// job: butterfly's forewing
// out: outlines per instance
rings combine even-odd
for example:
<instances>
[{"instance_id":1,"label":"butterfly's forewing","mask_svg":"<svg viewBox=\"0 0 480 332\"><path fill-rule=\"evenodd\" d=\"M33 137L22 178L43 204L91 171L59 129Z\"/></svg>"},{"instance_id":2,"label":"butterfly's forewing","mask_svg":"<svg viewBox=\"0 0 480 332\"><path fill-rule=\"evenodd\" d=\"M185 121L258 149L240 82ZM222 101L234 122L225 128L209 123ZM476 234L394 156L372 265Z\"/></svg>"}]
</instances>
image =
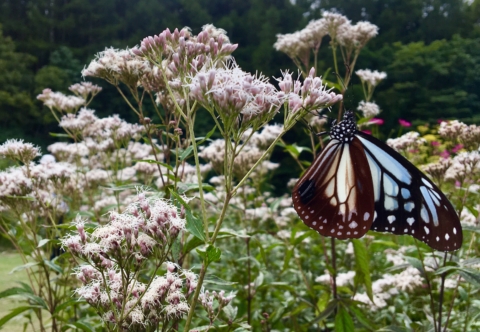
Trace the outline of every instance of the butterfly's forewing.
<instances>
[{"instance_id":1,"label":"butterfly's forewing","mask_svg":"<svg viewBox=\"0 0 480 332\"><path fill-rule=\"evenodd\" d=\"M354 136L352 142L342 142L336 139L332 139L322 152L316 159L297 183L293 191L293 205L298 214L305 224L323 235L340 239L355 238L360 238L370 229L373 219L374 199L372 180L366 155L359 139Z\"/></svg>"},{"instance_id":2,"label":"butterfly's forewing","mask_svg":"<svg viewBox=\"0 0 480 332\"><path fill-rule=\"evenodd\" d=\"M436 250L451 251L460 248L463 237L459 218L451 203L432 181L431 181L413 165L397 152L384 143L369 135L357 132L357 136L363 145L371 171L374 189L375 203L375 210L372 230L382 232L389 232L401 235L410 235L425 243Z\"/></svg>"}]
</instances>

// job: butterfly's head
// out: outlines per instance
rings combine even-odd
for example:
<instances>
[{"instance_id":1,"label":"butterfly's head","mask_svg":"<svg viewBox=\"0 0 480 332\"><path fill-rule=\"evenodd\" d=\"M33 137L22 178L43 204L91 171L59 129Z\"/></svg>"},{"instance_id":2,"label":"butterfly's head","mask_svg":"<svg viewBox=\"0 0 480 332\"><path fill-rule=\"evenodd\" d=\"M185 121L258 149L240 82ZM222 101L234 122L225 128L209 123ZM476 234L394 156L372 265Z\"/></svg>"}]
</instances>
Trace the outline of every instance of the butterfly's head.
<instances>
[{"instance_id":1,"label":"butterfly's head","mask_svg":"<svg viewBox=\"0 0 480 332\"><path fill-rule=\"evenodd\" d=\"M347 142L351 142L357 129L354 113L350 111L345 112L343 120L337 124L333 126L330 132L330 136L332 139L336 139L340 141Z\"/></svg>"}]
</instances>

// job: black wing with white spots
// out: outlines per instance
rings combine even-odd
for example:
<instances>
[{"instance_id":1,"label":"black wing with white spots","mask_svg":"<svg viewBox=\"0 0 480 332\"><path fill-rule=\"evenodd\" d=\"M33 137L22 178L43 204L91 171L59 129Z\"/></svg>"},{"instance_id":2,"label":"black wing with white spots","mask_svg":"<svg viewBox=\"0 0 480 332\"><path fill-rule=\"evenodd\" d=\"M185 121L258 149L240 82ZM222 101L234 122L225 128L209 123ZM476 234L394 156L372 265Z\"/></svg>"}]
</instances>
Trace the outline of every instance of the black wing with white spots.
<instances>
[{"instance_id":1,"label":"black wing with white spots","mask_svg":"<svg viewBox=\"0 0 480 332\"><path fill-rule=\"evenodd\" d=\"M362 143L369 163L373 183L375 199L375 207L374 218L371 230L381 232L389 232L401 235L405 234L410 235L425 243L436 250L445 251L451 251L460 248L463 238L459 217L451 203L435 184L412 164L397 152L384 143L371 136L358 131L356 135Z\"/></svg>"}]
</instances>

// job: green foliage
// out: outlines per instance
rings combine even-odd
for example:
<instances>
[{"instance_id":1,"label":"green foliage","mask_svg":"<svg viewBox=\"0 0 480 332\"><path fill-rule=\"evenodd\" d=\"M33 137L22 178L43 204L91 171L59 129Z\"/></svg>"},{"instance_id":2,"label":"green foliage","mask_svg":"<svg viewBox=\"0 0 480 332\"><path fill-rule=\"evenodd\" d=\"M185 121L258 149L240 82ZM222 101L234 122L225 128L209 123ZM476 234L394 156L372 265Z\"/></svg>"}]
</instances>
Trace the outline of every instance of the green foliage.
<instances>
[{"instance_id":1,"label":"green foliage","mask_svg":"<svg viewBox=\"0 0 480 332\"><path fill-rule=\"evenodd\" d=\"M412 43L405 45L398 43L393 44L394 53L393 60L388 66L388 87L378 90L380 104L390 115L388 120L393 121L399 117L407 119L416 119L420 125L422 119L434 122L439 120L439 116L445 119L456 118L468 122L474 123L480 120L477 110L480 106L479 85L480 87L480 43L478 39L466 39L457 35L450 40L439 40L427 45L423 42Z\"/></svg>"}]
</instances>

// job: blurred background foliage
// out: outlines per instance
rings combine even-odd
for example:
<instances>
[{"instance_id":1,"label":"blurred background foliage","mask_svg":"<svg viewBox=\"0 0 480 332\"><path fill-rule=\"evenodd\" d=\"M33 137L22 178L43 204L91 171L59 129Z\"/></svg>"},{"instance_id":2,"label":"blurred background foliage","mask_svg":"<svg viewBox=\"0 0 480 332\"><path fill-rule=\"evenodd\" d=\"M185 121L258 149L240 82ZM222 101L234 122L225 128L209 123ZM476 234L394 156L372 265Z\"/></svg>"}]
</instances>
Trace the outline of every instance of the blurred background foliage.
<instances>
[{"instance_id":1,"label":"blurred background foliage","mask_svg":"<svg viewBox=\"0 0 480 332\"><path fill-rule=\"evenodd\" d=\"M335 9L353 21L367 20L379 26L379 35L367 44L355 69L368 69L386 71L389 77L376 89L375 102L382 107L385 124L382 130L385 137L391 135L398 126L398 119L402 118L417 124L455 118L468 123L480 123L480 1L448 0L214 0L21 0L0 0L0 143L7 138L22 138L44 147L56 140L48 132L59 132L59 128L48 110L43 108L35 97L45 88L68 93L67 86L82 80L80 71L97 53L108 47L125 48L138 44L142 38L161 32L166 27L173 29L188 26L197 34L203 25L209 23L226 30L232 42L240 45L234 55L237 62L245 71L260 71L270 77L280 77L280 69L296 70L288 57L272 48L278 33L291 33L302 28L311 20L321 17L321 10ZM91 106L99 115L118 114L130 122L132 115L115 90L100 81L94 81L105 88ZM362 98L359 79L355 77L346 99L346 107L354 109ZM325 64L330 63L331 52L323 45L319 58L319 72L323 73L328 69Z\"/></svg>"}]
</instances>

